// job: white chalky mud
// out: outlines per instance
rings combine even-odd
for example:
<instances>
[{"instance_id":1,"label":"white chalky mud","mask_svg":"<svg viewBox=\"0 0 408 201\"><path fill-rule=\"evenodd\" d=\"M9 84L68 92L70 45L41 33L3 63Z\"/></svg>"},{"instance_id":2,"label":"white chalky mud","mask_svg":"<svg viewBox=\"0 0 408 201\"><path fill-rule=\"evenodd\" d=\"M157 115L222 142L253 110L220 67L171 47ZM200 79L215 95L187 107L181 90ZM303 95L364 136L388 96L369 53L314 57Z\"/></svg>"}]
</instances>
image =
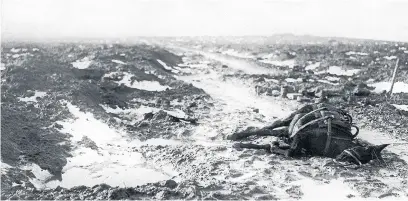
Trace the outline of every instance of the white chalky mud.
<instances>
[{"instance_id":1,"label":"white chalky mud","mask_svg":"<svg viewBox=\"0 0 408 201\"><path fill-rule=\"evenodd\" d=\"M237 79L231 79L224 82L218 73L215 72L211 74L199 75L187 77L180 77L178 78L191 83L195 86L204 89L209 95L215 99L215 105L213 110L211 111L209 119L202 120L198 126L194 135L195 139L204 141L209 139L218 135L228 135L234 132L237 127L244 128L248 126L263 127L277 118L284 118L295 109L297 103L288 101L284 103L274 98L266 96L257 96L252 85L243 80ZM286 188L273 187L271 188L266 186L276 186L276 182L285 178L285 171L279 172L275 172L271 175L265 175L264 171L273 167L273 165L269 163L268 156L261 156L251 164L248 164L247 158L240 158L241 152L230 148L224 151L212 153L215 158L222 161L227 161L229 167L226 173L213 177L218 180L243 183L252 181L258 182L260 186L265 186L277 196L283 199L291 198L285 192ZM252 112L253 108L257 108L263 117L259 118L258 114ZM221 139L220 141L229 147L231 146L230 142ZM240 176L234 177L229 176L234 172L239 172ZM197 77L202 77L198 82ZM231 66L233 71L235 67Z\"/></svg>"},{"instance_id":2,"label":"white chalky mud","mask_svg":"<svg viewBox=\"0 0 408 201\"><path fill-rule=\"evenodd\" d=\"M123 84L128 87L133 88L149 91L163 91L171 88L168 86L162 85L157 81L149 81L145 80L139 81L136 80L132 81L132 77L135 76L129 73L125 72L121 74L123 74L123 78L119 81L115 81L116 83L120 85ZM114 72L112 73L110 73L103 76L106 77L110 77L115 75L119 73Z\"/></svg>"},{"instance_id":3,"label":"white chalky mud","mask_svg":"<svg viewBox=\"0 0 408 201\"><path fill-rule=\"evenodd\" d=\"M274 74L283 73L285 72L275 69L268 68L257 65L256 64L255 62L251 62L230 56L214 53L196 50L182 47L174 46L169 45L171 46L168 46L169 49L173 49L175 51L180 51L189 52L193 54L196 54L201 55L205 57L210 60L216 61L221 63L236 71L240 71L249 74L257 75L258 74ZM201 64L202 60L198 66L201 70L204 64L204 69L206 69L211 66L205 65L209 61L205 61ZM197 68L197 66L185 64L192 68Z\"/></svg>"},{"instance_id":4,"label":"white chalky mud","mask_svg":"<svg viewBox=\"0 0 408 201\"><path fill-rule=\"evenodd\" d=\"M53 188L60 186L69 188L80 185L91 186L98 184L105 183L112 186L121 186L119 187L134 186L169 179L177 174L170 169L160 170L155 168L154 164L150 164L142 154L133 150L133 148L150 143L154 144L169 143L164 140L160 140L151 139L150 141L142 143L137 140L131 140L127 138L127 133L121 130L112 128L104 122L96 119L93 114L80 111L79 108L65 101L67 107L74 118L64 121L58 123L64 127L59 131L68 134L72 136L71 140L75 147L72 153L73 157L67 158L68 164L63 168L62 181L53 180L46 182L49 175L45 173L36 175L36 178L33 183L40 188ZM84 143L84 137L90 139L90 143ZM34 165L31 170L38 172Z\"/></svg>"},{"instance_id":5,"label":"white chalky mud","mask_svg":"<svg viewBox=\"0 0 408 201\"><path fill-rule=\"evenodd\" d=\"M92 63L93 61L88 57L84 57L86 58L83 58L74 62L72 62L73 67L76 68L81 69L85 69L89 67Z\"/></svg>"},{"instance_id":6,"label":"white chalky mud","mask_svg":"<svg viewBox=\"0 0 408 201\"><path fill-rule=\"evenodd\" d=\"M0 163L1 175L2 175L6 174L11 167L12 169L12 166L6 163L2 162Z\"/></svg>"},{"instance_id":7,"label":"white chalky mud","mask_svg":"<svg viewBox=\"0 0 408 201\"><path fill-rule=\"evenodd\" d=\"M302 175L301 171L318 175L322 172L328 172L323 166L323 162L331 160L314 157L307 160L300 160L285 159L272 154L258 154L253 150L236 150L231 148L233 143L223 138L227 135L232 134L237 128L243 129L249 126L262 127L272 122L278 118L283 118L299 106L297 102L289 100L283 100L267 96L258 96L255 91L255 85L250 79L246 80L237 78L224 78L222 74L276 74L282 71L257 66L255 62L248 62L225 55L205 53L205 61L186 63L178 66L189 68L192 75L184 75L181 69L177 78L202 89L212 97L214 105L208 115L200 119L189 140L194 140L190 144L176 138L171 140L156 138L141 142L137 140L130 140L124 130L113 128L104 122L97 119L90 113L80 111L80 109L66 101L66 106L74 118L59 122L63 127L60 132L72 135L71 139L75 149L63 170L62 181L53 180L46 183L50 176L47 171L39 170L35 165L25 167L33 172L36 177L31 180L39 188L53 188L57 186L70 187L81 185L92 186L96 184L106 183L113 186L129 187L151 182L161 181L175 177L176 181L190 179L198 182L199 186L209 186L215 181L219 183L225 182L217 193L230 194L244 189L242 185L248 188L258 187L263 192L248 193L247 199L255 199L260 196L271 195L278 199L287 200L319 200L326 197L332 200L346 200L350 194L356 196L350 200L362 200L357 196L359 192L353 188L354 183L348 183L342 179L333 178L321 180ZM118 114L125 123L135 123L143 118L144 114L151 112L159 112L159 108L140 106L129 109L115 109L102 105L107 113ZM383 143L378 139L384 134L363 130L359 136L375 144ZM158 150L154 147L150 150L142 153L133 150L143 145L163 145L167 148ZM174 150L179 151L185 155L190 152L193 158L186 163L176 163L182 156L170 152ZM389 185L401 186L391 177L375 177ZM125 74L124 78L117 83L132 86L131 79L132 74ZM388 151L401 154L405 158L403 146L399 148L387 147ZM205 169L212 173L203 180L199 180L199 172ZM181 111L164 111L179 118L186 115ZM270 143L274 138L257 138L258 143ZM212 65L214 60L228 66L222 69L219 65ZM84 136L94 143L84 144ZM384 175L390 174L391 170L385 167ZM142 103L143 97L135 99ZM172 101L170 105L177 105L176 101ZM182 172L183 176L175 176ZM259 108L259 113L253 110ZM218 166L211 166L216 162ZM301 192L296 194L297 188ZM296 193L287 193L292 191Z\"/></svg>"},{"instance_id":8,"label":"white chalky mud","mask_svg":"<svg viewBox=\"0 0 408 201\"><path fill-rule=\"evenodd\" d=\"M233 49L229 49L225 51L220 52L223 54L236 57L240 58L251 59L255 59L255 56L252 54L248 52L239 52Z\"/></svg>"},{"instance_id":9,"label":"white chalky mud","mask_svg":"<svg viewBox=\"0 0 408 201\"><path fill-rule=\"evenodd\" d=\"M209 144L213 146L226 146L227 150L219 151L211 151L210 156L198 152L196 158L190 165L202 165L201 161L220 161L224 166L213 176L206 181L201 181L202 186L209 185L211 178L229 183L233 186L238 184L255 182L258 187L264 189L265 193L255 194L248 198L255 198L259 196L272 194L279 199L289 200L294 199L289 191L299 186L301 200L320 200L322 196L329 197L334 200L343 200L347 199L356 200L365 199L358 196L359 192L353 188L354 183L349 183L340 178L321 181L295 173L302 171L311 172L318 175L321 167L325 172L323 165L332 159L312 158L306 161L285 159L281 161L273 155L253 155L253 151L246 150L250 155L231 148L232 143L218 137L232 134L238 128L245 128L249 126L262 127L279 118L283 118L298 107L298 103L287 100L283 101L275 98L256 95L253 84L249 81L236 78L223 79L218 69L212 69L211 73L197 70L193 76L178 76L178 79L191 83L195 86L202 89L214 99L214 106L207 119L201 119L192 137L198 142ZM361 138L374 144L381 144L380 138L386 134L362 130ZM379 179L387 185L401 187L399 183L391 177L377 176L373 177ZM273 138L263 138L255 140L259 143L270 143ZM403 149L387 148L387 150L397 154L402 154ZM228 66L229 73L237 72L238 67ZM384 168L383 173L390 176L393 170L389 168ZM219 193L229 193L231 189L222 189ZM254 108L259 109L259 114L252 112ZM404 198L403 190L399 189L399 194ZM257 72L255 69L247 69L248 72ZM320 168L312 169L311 164ZM386 197L385 200L394 200ZM276 158L271 161L270 157ZM217 57L210 57L216 60ZM250 67L257 68L257 66Z\"/></svg>"}]
</instances>

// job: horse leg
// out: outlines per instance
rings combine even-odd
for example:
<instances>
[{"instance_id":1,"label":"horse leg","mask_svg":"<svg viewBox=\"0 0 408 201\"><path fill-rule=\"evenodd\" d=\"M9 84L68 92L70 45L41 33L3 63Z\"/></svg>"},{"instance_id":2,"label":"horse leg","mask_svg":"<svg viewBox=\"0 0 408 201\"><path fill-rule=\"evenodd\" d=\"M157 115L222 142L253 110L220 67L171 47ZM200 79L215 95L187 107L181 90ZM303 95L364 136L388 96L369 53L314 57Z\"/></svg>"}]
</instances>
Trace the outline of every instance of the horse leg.
<instances>
[{"instance_id":1,"label":"horse leg","mask_svg":"<svg viewBox=\"0 0 408 201\"><path fill-rule=\"evenodd\" d=\"M303 153L301 153L302 147L302 140L297 134L294 139L290 145L281 146L279 144L271 148L271 152L277 154L283 155L287 157L294 157L299 156Z\"/></svg>"},{"instance_id":2,"label":"horse leg","mask_svg":"<svg viewBox=\"0 0 408 201\"><path fill-rule=\"evenodd\" d=\"M271 145L269 144L265 144L261 145L250 143L237 143L232 146L235 148L241 148L258 149L264 149L269 152L270 152L271 148Z\"/></svg>"},{"instance_id":3,"label":"horse leg","mask_svg":"<svg viewBox=\"0 0 408 201\"><path fill-rule=\"evenodd\" d=\"M265 128L264 128L254 131L247 131L235 133L227 137L228 140L237 140L249 137L250 136L266 136L285 137L289 137L288 128L279 129L277 130L273 130Z\"/></svg>"},{"instance_id":4,"label":"horse leg","mask_svg":"<svg viewBox=\"0 0 408 201\"><path fill-rule=\"evenodd\" d=\"M312 105L306 105L304 106L292 113L287 117L283 119L279 120L278 120L274 122L270 125L264 128L268 129L272 129L280 127L289 126L289 125L293 119L295 115L303 113L307 113L313 111L313 109Z\"/></svg>"},{"instance_id":5,"label":"horse leg","mask_svg":"<svg viewBox=\"0 0 408 201\"><path fill-rule=\"evenodd\" d=\"M288 154L290 150L290 148L288 149L285 147L275 146L270 149L271 153L277 154L279 155L288 156Z\"/></svg>"}]
</instances>

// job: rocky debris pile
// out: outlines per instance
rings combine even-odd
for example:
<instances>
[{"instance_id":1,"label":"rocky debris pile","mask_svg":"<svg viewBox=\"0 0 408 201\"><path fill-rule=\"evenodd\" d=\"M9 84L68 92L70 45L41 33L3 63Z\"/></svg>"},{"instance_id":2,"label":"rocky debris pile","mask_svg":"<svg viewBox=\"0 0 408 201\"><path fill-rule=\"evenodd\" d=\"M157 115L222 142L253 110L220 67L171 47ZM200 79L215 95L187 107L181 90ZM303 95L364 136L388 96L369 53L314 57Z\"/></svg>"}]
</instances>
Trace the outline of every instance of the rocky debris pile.
<instances>
[{"instance_id":1,"label":"rocky debris pile","mask_svg":"<svg viewBox=\"0 0 408 201\"><path fill-rule=\"evenodd\" d=\"M267 80L263 78L261 78L256 80L255 90L258 95L263 95L287 98L301 102L316 102L311 99L322 99L317 101L321 101L327 99L333 99L340 98L345 100L343 101L349 101L356 97L365 97L369 96L374 88L369 86L365 83L361 82L348 81L341 85L334 86L330 85L318 84L314 82L310 82L304 79L297 79L300 81L293 83L284 82L290 78L282 79L284 78L277 79Z\"/></svg>"}]
</instances>

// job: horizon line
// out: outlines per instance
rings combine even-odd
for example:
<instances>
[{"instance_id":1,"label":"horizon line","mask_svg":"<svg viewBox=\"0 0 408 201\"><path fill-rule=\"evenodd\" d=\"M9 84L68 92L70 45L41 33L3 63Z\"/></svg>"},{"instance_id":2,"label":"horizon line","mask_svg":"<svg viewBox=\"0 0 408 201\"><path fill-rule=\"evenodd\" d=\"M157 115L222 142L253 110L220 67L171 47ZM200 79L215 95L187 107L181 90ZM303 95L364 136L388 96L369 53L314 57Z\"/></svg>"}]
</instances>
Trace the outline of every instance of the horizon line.
<instances>
[{"instance_id":1,"label":"horizon line","mask_svg":"<svg viewBox=\"0 0 408 201\"><path fill-rule=\"evenodd\" d=\"M335 39L340 40L355 40L368 41L389 42L408 43L408 41L398 40L381 39L371 38L348 37L340 36L325 36L309 34L304 34L282 33L277 33L273 34L269 34L249 35L160 35L154 36L142 35L114 37L99 37L87 36L79 37L81 36L61 37L52 37L48 36L43 38L32 37L15 37L5 36L1 36L1 43L6 42L60 42L85 42L81 40L86 40L94 43L96 40L113 41L132 42L132 40L143 38L201 38L222 38L229 37L233 38L242 37L267 37L288 36L292 36L300 39L302 37L311 37L315 38L331 40Z\"/></svg>"}]
</instances>

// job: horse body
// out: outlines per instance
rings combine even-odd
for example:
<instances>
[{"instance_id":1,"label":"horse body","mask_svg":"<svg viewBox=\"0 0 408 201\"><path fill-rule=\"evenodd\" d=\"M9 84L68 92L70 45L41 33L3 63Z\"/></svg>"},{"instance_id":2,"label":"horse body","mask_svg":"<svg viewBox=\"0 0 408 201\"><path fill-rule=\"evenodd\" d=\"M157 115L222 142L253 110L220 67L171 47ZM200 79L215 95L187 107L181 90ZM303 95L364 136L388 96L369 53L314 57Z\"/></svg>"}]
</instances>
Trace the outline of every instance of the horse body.
<instances>
[{"instance_id":1,"label":"horse body","mask_svg":"<svg viewBox=\"0 0 408 201\"><path fill-rule=\"evenodd\" d=\"M263 136L273 136L283 138L291 146L282 146L276 141L273 146L269 145L258 145L249 143L245 144L236 144L235 147L261 149L266 149L272 153L281 154L291 157L300 156L304 154L315 156L321 156L335 158L341 161L346 161L361 165L368 162L373 159L378 159L382 160L380 153L387 145L371 146L364 147L354 140L358 132L358 128L352 125L352 120L351 116L341 110L325 105L306 105L293 113L284 119L273 122L271 125L255 131L235 133L227 138L231 140L237 140L254 135ZM355 135L351 131L353 126L357 129ZM284 129L274 130L279 127L284 127Z\"/></svg>"},{"instance_id":2,"label":"horse body","mask_svg":"<svg viewBox=\"0 0 408 201\"><path fill-rule=\"evenodd\" d=\"M307 136L302 141L304 142L303 147L304 149L308 150L309 155L322 156L334 158L340 154L344 150L352 148L358 146L358 144L354 142L352 138L348 136L340 136L332 137L328 150L328 151L324 150L327 143L328 137L326 134L327 130L325 129L319 129L321 130L307 131L299 134Z\"/></svg>"}]
</instances>

